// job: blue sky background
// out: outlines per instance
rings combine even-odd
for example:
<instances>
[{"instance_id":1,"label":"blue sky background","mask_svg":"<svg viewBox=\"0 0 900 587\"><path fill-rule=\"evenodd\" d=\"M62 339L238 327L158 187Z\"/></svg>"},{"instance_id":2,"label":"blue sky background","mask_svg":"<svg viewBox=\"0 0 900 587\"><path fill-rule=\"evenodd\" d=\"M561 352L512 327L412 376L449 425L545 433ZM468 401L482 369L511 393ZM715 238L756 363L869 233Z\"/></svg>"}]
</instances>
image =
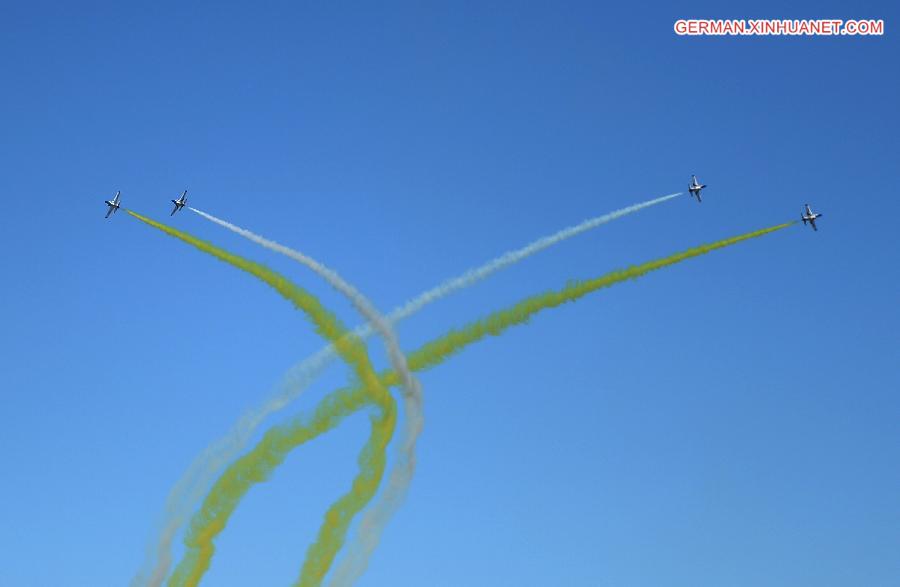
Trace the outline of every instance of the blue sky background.
<instances>
[{"instance_id":1,"label":"blue sky background","mask_svg":"<svg viewBox=\"0 0 900 587\"><path fill-rule=\"evenodd\" d=\"M169 200L189 188L190 203L297 248L336 268L384 310L494 255L591 216L684 188L692 172L710 185L700 206L684 197L579 237L428 309L398 328L402 343L411 349L455 326L531 294L716 239L798 218L804 201L825 213L818 234L799 226L606 290L476 346L423 376L427 422L410 497L389 527L361 585L888 586L900 578L900 475L897 199L900 84L895 2L723 5L719 3L415 3L128 3L5 3L0 21L1 190L4 195L0 427L0 585L125 585L137 568L168 491L197 453L267 395L285 369L322 345L299 314L260 283L120 214L105 222L103 200L122 189L124 205L168 221ZM293 454L270 482L253 489L223 534L206 585L285 585L294 579L326 505L348 486L368 425L361 414L324 439ZM671 28L676 18L885 18L887 35L879 38L677 38ZM183 211L173 225L283 270L351 323L359 322L349 305L311 273ZM345 369L334 367L292 414L346 380ZM379 344L371 345L378 365L387 364Z\"/></svg>"}]
</instances>

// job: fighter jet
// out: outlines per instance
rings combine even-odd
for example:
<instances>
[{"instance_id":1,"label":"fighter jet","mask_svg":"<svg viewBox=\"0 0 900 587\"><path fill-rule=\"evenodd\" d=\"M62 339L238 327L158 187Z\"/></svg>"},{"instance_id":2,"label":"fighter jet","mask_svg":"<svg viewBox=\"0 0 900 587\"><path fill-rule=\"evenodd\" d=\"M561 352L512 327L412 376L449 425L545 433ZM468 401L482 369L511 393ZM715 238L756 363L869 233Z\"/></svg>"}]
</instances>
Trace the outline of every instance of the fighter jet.
<instances>
[{"instance_id":1,"label":"fighter jet","mask_svg":"<svg viewBox=\"0 0 900 587\"><path fill-rule=\"evenodd\" d=\"M801 214L801 219L805 225L808 222L816 232L817 228L815 223L816 219L823 215L820 213L813 213L809 205L810 204L805 204L805 214Z\"/></svg>"},{"instance_id":2,"label":"fighter jet","mask_svg":"<svg viewBox=\"0 0 900 587\"><path fill-rule=\"evenodd\" d=\"M699 183L695 175L692 175L691 183L689 185L689 193L693 196L697 196L698 203L702 202L701 194L701 190L708 186Z\"/></svg>"},{"instance_id":3,"label":"fighter jet","mask_svg":"<svg viewBox=\"0 0 900 587\"><path fill-rule=\"evenodd\" d=\"M176 200L170 200L175 206L173 210L170 215L171 216L185 206L186 202L186 195L187 191L185 190L180 197Z\"/></svg>"},{"instance_id":4,"label":"fighter jet","mask_svg":"<svg viewBox=\"0 0 900 587\"><path fill-rule=\"evenodd\" d=\"M109 216L118 210L120 205L120 191L117 192L112 200L106 200L105 203L109 208L105 218L109 218Z\"/></svg>"}]
</instances>

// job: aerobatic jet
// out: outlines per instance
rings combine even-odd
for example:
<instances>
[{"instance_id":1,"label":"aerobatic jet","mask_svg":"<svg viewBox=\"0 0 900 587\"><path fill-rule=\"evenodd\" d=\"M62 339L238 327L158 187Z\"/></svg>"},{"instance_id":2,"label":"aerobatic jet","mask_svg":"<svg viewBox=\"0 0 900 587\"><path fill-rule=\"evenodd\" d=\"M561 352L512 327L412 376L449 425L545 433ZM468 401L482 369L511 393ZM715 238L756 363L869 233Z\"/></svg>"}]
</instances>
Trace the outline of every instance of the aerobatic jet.
<instances>
[{"instance_id":1,"label":"aerobatic jet","mask_svg":"<svg viewBox=\"0 0 900 587\"><path fill-rule=\"evenodd\" d=\"M701 190L708 186L699 183L695 175L692 175L691 182L689 185L689 192L692 196L696 196L698 203L702 202L701 194Z\"/></svg>"},{"instance_id":2,"label":"aerobatic jet","mask_svg":"<svg viewBox=\"0 0 900 587\"><path fill-rule=\"evenodd\" d=\"M170 215L171 217L174 213L178 211L186 205L186 195L187 191L185 190L180 197L176 200L170 200L175 206Z\"/></svg>"},{"instance_id":3,"label":"aerobatic jet","mask_svg":"<svg viewBox=\"0 0 900 587\"><path fill-rule=\"evenodd\" d=\"M816 219L823 215L820 213L813 213L809 205L810 204L805 204L805 214L801 214L801 219L805 225L809 223L816 232L817 228L815 223Z\"/></svg>"},{"instance_id":4,"label":"aerobatic jet","mask_svg":"<svg viewBox=\"0 0 900 587\"><path fill-rule=\"evenodd\" d=\"M117 192L112 200L106 200L105 202L108 207L108 211L105 218L109 218L109 216L118 210L120 205L120 191Z\"/></svg>"}]
</instances>

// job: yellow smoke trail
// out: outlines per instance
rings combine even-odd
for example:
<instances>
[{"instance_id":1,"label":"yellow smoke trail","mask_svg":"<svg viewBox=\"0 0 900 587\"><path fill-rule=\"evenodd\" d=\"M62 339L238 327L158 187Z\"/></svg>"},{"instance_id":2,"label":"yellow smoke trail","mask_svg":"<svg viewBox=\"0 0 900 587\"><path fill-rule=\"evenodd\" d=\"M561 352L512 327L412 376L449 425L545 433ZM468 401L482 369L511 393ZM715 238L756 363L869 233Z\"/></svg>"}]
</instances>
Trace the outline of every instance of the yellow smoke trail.
<instances>
[{"instance_id":1,"label":"yellow smoke trail","mask_svg":"<svg viewBox=\"0 0 900 587\"><path fill-rule=\"evenodd\" d=\"M460 329L453 330L407 355L409 368L414 371L420 371L436 366L457 352L489 335L498 336L510 327L524 323L540 311L574 301L592 292L631 279L637 279L649 273L707 253L786 228L797 222L789 222L692 248L663 258L609 273L595 279L571 282L561 290L547 292L524 299L510 308L493 313ZM255 484L265 480L283 461L291 450L336 426L343 418L366 405L370 400L361 388L344 388L333 392L324 398L311 417L300 417L270 429L256 446L229 466L218 480L207 501L214 496L227 495L228 500L217 505L222 525L215 527L215 534L219 533L243 496ZM383 385L398 385L401 381L397 373L389 371L379 376ZM208 525L201 514L206 508L205 502L200 514L196 514L191 526L194 533ZM321 576L316 572L304 586L318 584L314 579ZM306 568L311 564L308 560L304 565L301 581L307 580ZM314 565L317 571L330 561L317 561Z\"/></svg>"},{"instance_id":2,"label":"yellow smoke trail","mask_svg":"<svg viewBox=\"0 0 900 587\"><path fill-rule=\"evenodd\" d=\"M391 503L400 499L411 481L415 463L415 445L424 423L421 386L409 370L398 339L392 325L359 290L348 282L336 272L308 255L193 207L188 207L191 211L212 222L275 252L285 255L311 269L346 297L368 322L368 329L377 331L384 340L389 360L394 371L402 374L406 423L399 445L400 454L393 468L388 487L381 497L381 501ZM325 548L325 544L335 546L322 551L312 550L307 558L307 563L324 561L328 564L304 567L303 577L324 576L342 541L337 541L337 535L342 535L346 530L334 534L335 526L324 526L313 548ZM362 508L359 500L349 493L334 507L352 510L353 515L340 517L348 521ZM173 533L164 533L160 545L164 550ZM377 484L370 488L373 494L377 488ZM382 510L377 503L372 510ZM386 517L379 516L378 521Z\"/></svg>"},{"instance_id":3,"label":"yellow smoke trail","mask_svg":"<svg viewBox=\"0 0 900 587\"><path fill-rule=\"evenodd\" d=\"M221 469L242 452L257 427L270 415L283 409L293 401L337 356L331 344L295 366L282 382L280 392L259 407L246 413L226 435L211 445L198 456L169 493L154 549L148 552L145 564L131 583L131 587L160 587L170 570L172 544L180 528L203 499L204 492ZM541 237L520 248L508 251L456 277L444 281L397 308L385 319L380 319L375 308L335 272L303 254L195 208L188 208L203 217L272 250L289 256L311 268L340 291L354 300L354 305L370 321L353 331L364 340L376 331L380 331L388 345L393 370L407 371L399 343L390 331L393 324L418 312L428 305L546 249L619 218L679 197L682 193L674 193L615 210ZM402 456L394 462L386 487L358 525L356 537L331 579L332 585L345 585L353 582L365 567L384 527L403 499L414 470L416 441L423 428L422 400L418 382L410 378L404 396L405 428L397 446Z\"/></svg>"},{"instance_id":4,"label":"yellow smoke trail","mask_svg":"<svg viewBox=\"0 0 900 587\"><path fill-rule=\"evenodd\" d=\"M381 482L386 463L386 448L390 440L394 422L387 423L381 418L373 418L371 434L359 457L360 472L354 480L352 489L330 507L325 516L326 522L321 526L315 541L308 549L299 580L294 584L298 587L315 587L321 584L337 554L343 545L350 524L355 516L374 496ZM395 417L395 413L385 415Z\"/></svg>"},{"instance_id":5,"label":"yellow smoke trail","mask_svg":"<svg viewBox=\"0 0 900 587\"><path fill-rule=\"evenodd\" d=\"M488 335L497 336L511 326L525 322L539 311L575 301L587 294L630 279L637 279L649 273L707 253L792 226L796 221L786 223L691 248L676 254L624 269L614 271L594 279L570 282L565 288L530 297L507 309L496 312L461 329L454 330L408 354L408 362L411 369L415 371L427 369L439 364L458 351ZM395 384L396 374L390 373L384 382L391 385Z\"/></svg>"},{"instance_id":6,"label":"yellow smoke trail","mask_svg":"<svg viewBox=\"0 0 900 587\"><path fill-rule=\"evenodd\" d=\"M374 482L376 488L384 472L385 458L384 451L393 433L396 422L396 405L393 399L372 368L365 347L356 335L344 336L347 332L338 319L324 308L316 298L281 275L265 266L228 252L212 244L127 209L128 214L153 227L260 279L308 315L318 332L336 346L339 354L353 369L363 386L363 398L379 407L381 412L373 419L373 440L366 445L366 458L359 461L361 469L350 493L332 508L337 514L327 518L319 536L325 542L313 546L325 553L332 549L336 552L343 540L340 530L347 531L341 515L351 515L364 507L374 492L369 486ZM170 579L170 585L195 587L209 567L214 551L213 539L224 529L230 513L236 504L232 497L235 482L224 474L209 493L201 509L194 517L185 539L187 552ZM321 404L331 418L341 418L340 397L335 397ZM252 477L256 483L264 479L264 474ZM267 434L263 441L276 439Z\"/></svg>"}]
</instances>

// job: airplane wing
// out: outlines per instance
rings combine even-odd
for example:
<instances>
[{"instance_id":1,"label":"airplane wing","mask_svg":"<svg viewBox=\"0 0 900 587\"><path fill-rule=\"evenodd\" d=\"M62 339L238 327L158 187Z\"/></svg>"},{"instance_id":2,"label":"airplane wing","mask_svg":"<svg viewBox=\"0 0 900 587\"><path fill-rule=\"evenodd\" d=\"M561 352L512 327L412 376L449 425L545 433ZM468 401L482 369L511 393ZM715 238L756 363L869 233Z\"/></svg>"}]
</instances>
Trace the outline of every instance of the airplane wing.
<instances>
[{"instance_id":1,"label":"airplane wing","mask_svg":"<svg viewBox=\"0 0 900 587\"><path fill-rule=\"evenodd\" d=\"M178 210L178 206L176 204L175 206L171 213L170 212L170 216L174 215L174 213Z\"/></svg>"},{"instance_id":2,"label":"airplane wing","mask_svg":"<svg viewBox=\"0 0 900 587\"><path fill-rule=\"evenodd\" d=\"M120 193L118 190L116 195L114 199L114 203L118 204L120 197Z\"/></svg>"},{"instance_id":3,"label":"airplane wing","mask_svg":"<svg viewBox=\"0 0 900 587\"><path fill-rule=\"evenodd\" d=\"M109 218L114 208L110 206L106 215L105 218Z\"/></svg>"},{"instance_id":4,"label":"airplane wing","mask_svg":"<svg viewBox=\"0 0 900 587\"><path fill-rule=\"evenodd\" d=\"M811 218L809 221L812 226L812 228L815 230L813 231L817 231L816 223L814 218Z\"/></svg>"}]
</instances>

